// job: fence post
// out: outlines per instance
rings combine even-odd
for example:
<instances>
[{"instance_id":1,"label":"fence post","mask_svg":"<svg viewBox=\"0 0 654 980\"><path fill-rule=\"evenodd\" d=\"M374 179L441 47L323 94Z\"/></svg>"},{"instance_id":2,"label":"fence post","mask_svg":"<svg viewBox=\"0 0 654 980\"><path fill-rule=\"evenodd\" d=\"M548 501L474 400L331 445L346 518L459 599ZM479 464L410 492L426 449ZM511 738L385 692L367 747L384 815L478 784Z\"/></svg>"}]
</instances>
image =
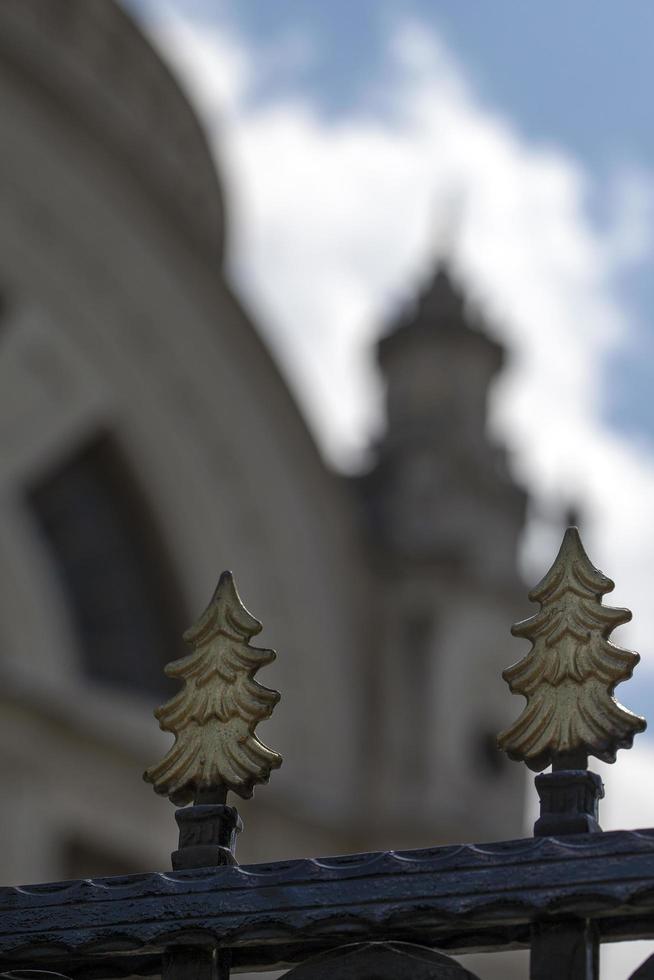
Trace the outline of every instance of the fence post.
<instances>
[{"instance_id":1,"label":"fence post","mask_svg":"<svg viewBox=\"0 0 654 980\"><path fill-rule=\"evenodd\" d=\"M540 801L540 816L533 829L536 837L600 832L598 805L605 792L600 777L587 769L589 754L609 763L614 762L618 748L630 748L635 734L645 729L646 720L625 709L614 698L615 685L631 677L639 655L612 645L608 638L614 628L632 618L629 610L602 606L602 596L614 588L614 583L590 563L575 527L568 527L553 565L528 597L541 606L538 614L513 626L512 634L532 641L530 653L502 673L512 692L522 694L527 702L519 719L498 737L498 745L514 760L523 761L538 774L535 781ZM599 944L595 928L588 920L561 920L538 921L532 926L530 980L599 980ZM541 772L551 764L552 772Z\"/></svg>"},{"instance_id":2,"label":"fence post","mask_svg":"<svg viewBox=\"0 0 654 980\"><path fill-rule=\"evenodd\" d=\"M543 923L534 925L532 933L530 964L530 980L599 980L599 944L594 926L585 920L573 921L569 920L563 923Z\"/></svg>"},{"instance_id":3,"label":"fence post","mask_svg":"<svg viewBox=\"0 0 654 980\"><path fill-rule=\"evenodd\" d=\"M283 759L261 742L255 734L256 725L271 714L280 694L261 685L253 678L259 668L273 661L276 652L249 646L250 640L263 626L245 609L230 572L223 572L211 602L196 624L183 635L193 652L167 665L165 673L182 681L182 690L154 713L162 729L173 733L176 741L161 762L147 770L143 777L178 806L175 815L179 830L179 847L171 856L174 870L234 865L236 838L243 826L237 810L225 802L229 790L246 799L252 796L255 784L269 781L271 769L279 767ZM162 963L162 980L228 980L230 973L230 951L207 947L178 947L167 950Z\"/></svg>"}]
</instances>

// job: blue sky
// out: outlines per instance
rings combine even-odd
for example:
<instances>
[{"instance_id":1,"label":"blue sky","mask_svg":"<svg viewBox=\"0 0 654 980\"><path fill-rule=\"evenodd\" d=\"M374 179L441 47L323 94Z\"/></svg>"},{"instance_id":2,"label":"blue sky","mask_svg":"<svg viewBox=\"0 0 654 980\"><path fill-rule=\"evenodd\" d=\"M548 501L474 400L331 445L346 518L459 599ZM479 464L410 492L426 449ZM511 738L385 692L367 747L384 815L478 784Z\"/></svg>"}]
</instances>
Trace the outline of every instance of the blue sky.
<instances>
[{"instance_id":1,"label":"blue sky","mask_svg":"<svg viewBox=\"0 0 654 980\"><path fill-rule=\"evenodd\" d=\"M308 87L328 111L349 111L372 73L383 71L386 29L395 19L411 15L434 27L462 60L491 104L502 106L518 122L528 138L565 143L594 166L610 165L620 153L636 160L652 158L654 146L648 93L654 81L650 43L654 32L654 8L645 0L632 0L628 6L585 0L553 0L549 4L521 3L514 0L468 0L462 3L426 2L383 3L376 0L333 0L327 5L298 0L280 0L273 4L263 1L226 5L224 17L258 44L295 30L315 38L319 49L313 65L296 82ZM216 4L189 4L187 9L211 18Z\"/></svg>"}]
</instances>

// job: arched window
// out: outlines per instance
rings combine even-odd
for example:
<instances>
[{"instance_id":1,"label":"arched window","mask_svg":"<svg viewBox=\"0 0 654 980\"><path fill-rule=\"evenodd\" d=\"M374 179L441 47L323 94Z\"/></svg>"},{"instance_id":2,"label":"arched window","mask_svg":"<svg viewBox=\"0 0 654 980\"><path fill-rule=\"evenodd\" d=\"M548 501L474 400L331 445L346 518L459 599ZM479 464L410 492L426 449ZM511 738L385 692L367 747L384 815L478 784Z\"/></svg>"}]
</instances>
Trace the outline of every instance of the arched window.
<instances>
[{"instance_id":1,"label":"arched window","mask_svg":"<svg viewBox=\"0 0 654 980\"><path fill-rule=\"evenodd\" d=\"M29 493L30 507L63 585L77 633L82 669L89 679L138 693L165 695L170 688L162 670L165 663L184 653L181 637L184 621L172 569L146 503L111 437L102 435L39 480Z\"/></svg>"}]
</instances>

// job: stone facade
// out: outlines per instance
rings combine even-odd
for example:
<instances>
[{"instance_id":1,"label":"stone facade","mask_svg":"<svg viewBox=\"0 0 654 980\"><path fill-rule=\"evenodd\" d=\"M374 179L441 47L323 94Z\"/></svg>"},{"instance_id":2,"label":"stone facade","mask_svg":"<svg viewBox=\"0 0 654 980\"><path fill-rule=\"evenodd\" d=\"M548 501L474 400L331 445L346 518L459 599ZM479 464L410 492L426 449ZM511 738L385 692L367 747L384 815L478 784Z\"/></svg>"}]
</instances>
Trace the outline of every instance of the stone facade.
<instances>
[{"instance_id":1,"label":"stone facade","mask_svg":"<svg viewBox=\"0 0 654 980\"><path fill-rule=\"evenodd\" d=\"M524 496L511 483L501 451L489 443L485 430L487 387L501 364L501 352L475 323L447 272L441 268L417 305L380 345L380 365L388 385L388 426L371 473L351 481L328 470L256 329L224 276L225 207L211 157L194 115L156 54L124 12L108 0L6 0L0 7L0 220L2 316L0 326L0 772L3 783L1 881L8 883L166 867L176 843L172 808L139 779L169 744L150 714L166 695L160 668L180 651L178 636L203 609L223 568L232 567L246 603L265 625L262 643L276 647L280 657L260 680L283 691L283 700L261 735L285 756L284 767L241 810L247 827L238 851L242 861L517 835L522 831L522 786L519 767L505 767L491 740L513 713L498 673L511 657L508 628L523 607L515 571L516 542L524 518Z\"/></svg>"}]
</instances>

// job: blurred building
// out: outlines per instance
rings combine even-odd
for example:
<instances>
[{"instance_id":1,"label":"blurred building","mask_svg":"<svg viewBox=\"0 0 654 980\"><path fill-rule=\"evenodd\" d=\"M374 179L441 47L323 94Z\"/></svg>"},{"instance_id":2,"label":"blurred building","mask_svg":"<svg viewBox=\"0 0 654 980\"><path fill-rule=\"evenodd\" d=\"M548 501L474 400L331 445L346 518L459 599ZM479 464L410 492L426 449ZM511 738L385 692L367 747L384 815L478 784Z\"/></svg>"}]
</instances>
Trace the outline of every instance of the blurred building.
<instances>
[{"instance_id":1,"label":"blurred building","mask_svg":"<svg viewBox=\"0 0 654 980\"><path fill-rule=\"evenodd\" d=\"M262 641L280 653L261 681L282 691L283 699L261 736L286 759L270 785L241 807L247 828L238 852L242 861L520 835L522 829L521 767L504 764L493 737L514 713L499 673L514 656L506 637L523 601L514 566L526 499L508 477L503 454L486 436L486 397L502 358L444 267L378 347L388 391L388 427L371 472L353 481L328 470L257 329L223 274L226 208L214 165L195 115L160 59L125 12L109 0L5 0L0 6L0 295L0 770L4 791L0 880L5 883L166 867L176 841L172 807L141 781L142 770L162 755L170 739L158 731L151 710L168 695L162 664L180 654L180 632L202 612L222 568L232 567L246 605L266 624Z\"/></svg>"}]
</instances>

